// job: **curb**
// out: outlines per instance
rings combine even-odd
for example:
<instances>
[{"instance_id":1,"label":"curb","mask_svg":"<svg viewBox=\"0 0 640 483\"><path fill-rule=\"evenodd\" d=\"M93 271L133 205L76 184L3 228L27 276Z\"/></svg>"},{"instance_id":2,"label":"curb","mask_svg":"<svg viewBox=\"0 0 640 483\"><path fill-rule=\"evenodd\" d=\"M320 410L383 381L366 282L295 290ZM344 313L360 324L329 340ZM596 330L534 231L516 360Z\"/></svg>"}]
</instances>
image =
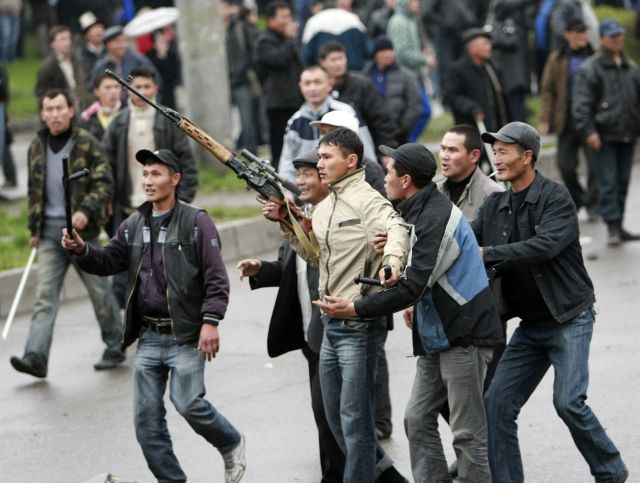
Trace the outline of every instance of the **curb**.
<instances>
[{"instance_id":1,"label":"curb","mask_svg":"<svg viewBox=\"0 0 640 483\"><path fill-rule=\"evenodd\" d=\"M218 229L223 249L223 260L227 263L275 250L279 245L282 239L277 223L269 222L261 217L219 223ZM15 296L15 292L23 272L22 267L0 272L0 317L5 318L8 313ZM86 290L76 271L70 268L67 273L60 296L60 304L67 302L84 299L88 297ZM23 293L17 313L22 314L31 312L35 302L37 282L37 264L34 264Z\"/></svg>"}]
</instances>

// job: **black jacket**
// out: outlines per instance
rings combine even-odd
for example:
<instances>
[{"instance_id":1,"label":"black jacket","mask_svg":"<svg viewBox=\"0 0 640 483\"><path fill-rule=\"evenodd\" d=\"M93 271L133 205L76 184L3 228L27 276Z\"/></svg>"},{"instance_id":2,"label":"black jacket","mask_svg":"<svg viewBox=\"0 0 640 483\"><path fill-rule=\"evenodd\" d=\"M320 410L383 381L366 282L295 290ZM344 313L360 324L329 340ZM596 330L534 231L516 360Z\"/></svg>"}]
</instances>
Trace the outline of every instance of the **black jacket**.
<instances>
[{"instance_id":1,"label":"black jacket","mask_svg":"<svg viewBox=\"0 0 640 483\"><path fill-rule=\"evenodd\" d=\"M361 116L371 133L374 143L376 147L382 144L392 147L396 147L398 145L393 136L396 127L392 121L386 101L379 95L370 79L362 73L349 71L346 74L342 84L334 90L333 95L335 98L352 106Z\"/></svg>"},{"instance_id":2,"label":"black jacket","mask_svg":"<svg viewBox=\"0 0 640 483\"><path fill-rule=\"evenodd\" d=\"M277 261L268 262L263 260L260 270L256 276L250 278L251 290L266 287L279 287L270 322L267 339L267 349L270 357L277 357L292 350L303 349L306 345L303 330L302 314L298 294L296 266L296 254L285 240L280 247ZM311 319L307 334L308 345L314 352L319 353L323 335L323 328L318 308L313 305ZM307 266L307 282L311 301L318 299L318 268Z\"/></svg>"},{"instance_id":3,"label":"black jacket","mask_svg":"<svg viewBox=\"0 0 640 483\"><path fill-rule=\"evenodd\" d=\"M294 40L286 38L271 29L267 30L258 36L255 48L255 58L256 70L262 84L264 101L266 109L298 109L304 101L298 87L299 80L302 69L302 64L299 49Z\"/></svg>"},{"instance_id":4,"label":"black jacket","mask_svg":"<svg viewBox=\"0 0 640 483\"><path fill-rule=\"evenodd\" d=\"M494 193L485 201L472 225L480 246L484 247L484 258L494 277L499 277L501 270L529 264L532 275L544 301L556 321L565 322L575 317L594 303L595 299L592 283L584 265L579 237L579 227L575 206L566 188L537 173L535 178L518 213L518 221L520 236L524 241L509 243L513 227L513 216L510 203L511 191ZM513 309L504 305L500 291L495 295L502 301L501 313L505 321L515 315Z\"/></svg>"},{"instance_id":5,"label":"black jacket","mask_svg":"<svg viewBox=\"0 0 640 483\"><path fill-rule=\"evenodd\" d=\"M576 75L572 112L576 128L585 138L594 132L598 132L602 139L611 142L633 143L640 132L640 71L636 65L623 54L621 66L617 66L611 55L604 49L584 61Z\"/></svg>"}]
</instances>

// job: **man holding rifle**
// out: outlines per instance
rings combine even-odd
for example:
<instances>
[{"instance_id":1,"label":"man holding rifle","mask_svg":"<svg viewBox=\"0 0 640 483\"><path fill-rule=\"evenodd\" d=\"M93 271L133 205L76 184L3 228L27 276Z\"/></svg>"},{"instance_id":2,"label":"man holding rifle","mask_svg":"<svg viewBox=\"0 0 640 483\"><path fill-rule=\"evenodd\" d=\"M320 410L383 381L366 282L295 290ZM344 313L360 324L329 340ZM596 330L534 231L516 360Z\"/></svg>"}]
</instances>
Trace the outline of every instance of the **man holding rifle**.
<instances>
[{"instance_id":1,"label":"man holding rifle","mask_svg":"<svg viewBox=\"0 0 640 483\"><path fill-rule=\"evenodd\" d=\"M115 235L105 248L87 244L74 230L72 239L66 231L61 244L76 255L76 261L83 270L99 275L109 275L129 271L123 345L128 346L138 339L134 379L134 416L136 435L150 470L159 481L186 482L187 478L174 453L165 417L164 395L169 377L171 401L192 428L220 452L224 459L226 483L240 482L245 470L244 436L205 399L204 372L205 362L214 358L220 347L218 325L225 315L228 302L229 282L221 254L220 240L215 226L205 212L177 199L177 191L182 178L182 167L176 155L167 149L162 149L157 151L139 150L135 157L142 166L142 185L147 200L119 226Z\"/></svg>"},{"instance_id":2,"label":"man holding rifle","mask_svg":"<svg viewBox=\"0 0 640 483\"><path fill-rule=\"evenodd\" d=\"M31 143L28 154L29 179L28 183L30 244L33 248L37 246L40 265L35 307L30 324L30 329L24 356L11 358L11 364L16 370L41 378L46 378L54 325L58 309L60 292L66 272L70 264L77 266L71 255L60 247L59 239L66 222L65 199L62 180L64 155L68 156L71 173L88 167L91 176L75 181L71 201L71 219L73 227L88 239L97 242L99 232L107 217L107 209L113 193L113 180L110 167L100 143L89 133L72 125L75 112L70 94L65 90L53 89L46 92L40 100L41 117L46 126ZM125 354L120 348L122 332L122 320L108 280L78 271L90 297L106 348L102 357L94 366L97 370L114 368L125 360Z\"/></svg>"}]
</instances>

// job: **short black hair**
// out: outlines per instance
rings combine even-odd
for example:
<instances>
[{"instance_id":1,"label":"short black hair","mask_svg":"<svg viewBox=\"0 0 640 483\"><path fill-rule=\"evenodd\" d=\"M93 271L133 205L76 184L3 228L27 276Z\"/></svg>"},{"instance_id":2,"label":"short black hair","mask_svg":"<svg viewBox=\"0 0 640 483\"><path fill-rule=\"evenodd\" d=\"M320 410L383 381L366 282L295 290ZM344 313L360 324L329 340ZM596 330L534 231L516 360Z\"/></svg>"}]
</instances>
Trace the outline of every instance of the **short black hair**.
<instances>
[{"instance_id":1,"label":"short black hair","mask_svg":"<svg viewBox=\"0 0 640 483\"><path fill-rule=\"evenodd\" d=\"M446 133L453 133L465 136L464 137L464 146L467 152L470 152L477 148L480 152L481 157L482 156L483 150L483 143L479 132L477 128L471 125L465 124L458 124L449 129Z\"/></svg>"},{"instance_id":2,"label":"short black hair","mask_svg":"<svg viewBox=\"0 0 640 483\"><path fill-rule=\"evenodd\" d=\"M413 184L416 188L421 189L429 184L432 180L415 179L407 169L399 163L394 160L394 164L393 166L395 170L398 177L406 175L410 176Z\"/></svg>"},{"instance_id":3,"label":"short black hair","mask_svg":"<svg viewBox=\"0 0 640 483\"><path fill-rule=\"evenodd\" d=\"M316 64L312 64L303 68L301 72L300 77L302 76L302 73L308 72L319 71L324 72L326 76L330 79L332 79L332 77L330 73L325 69L321 66Z\"/></svg>"},{"instance_id":4,"label":"short black hair","mask_svg":"<svg viewBox=\"0 0 640 483\"><path fill-rule=\"evenodd\" d=\"M346 56L347 51L344 45L338 41L334 40L329 40L321 45L318 52L319 59L323 60L330 54L334 52L343 52Z\"/></svg>"},{"instance_id":5,"label":"short black hair","mask_svg":"<svg viewBox=\"0 0 640 483\"><path fill-rule=\"evenodd\" d=\"M93 82L93 89L97 89L105 79L113 79L110 75L105 72L100 72L95 78Z\"/></svg>"},{"instance_id":6,"label":"short black hair","mask_svg":"<svg viewBox=\"0 0 640 483\"><path fill-rule=\"evenodd\" d=\"M49 29L48 36L49 43L53 42L58 34L64 32L70 32L71 34L71 28L65 25L54 25Z\"/></svg>"},{"instance_id":7,"label":"short black hair","mask_svg":"<svg viewBox=\"0 0 640 483\"><path fill-rule=\"evenodd\" d=\"M363 145L358 135L358 134L347 128L338 128L324 135L323 138L319 141L319 145L329 145L337 147L345 157L351 154L356 154L358 159L357 166L360 167L363 159Z\"/></svg>"},{"instance_id":8,"label":"short black hair","mask_svg":"<svg viewBox=\"0 0 640 483\"><path fill-rule=\"evenodd\" d=\"M268 19L275 17L277 15L277 11L281 9L286 9L292 12L292 8L290 4L282 0L275 0L268 3L265 9L265 17Z\"/></svg>"},{"instance_id":9,"label":"short black hair","mask_svg":"<svg viewBox=\"0 0 640 483\"><path fill-rule=\"evenodd\" d=\"M147 67L142 66L136 68L131 71L128 77L132 78L140 77L152 79L154 83L158 84L155 73Z\"/></svg>"},{"instance_id":10,"label":"short black hair","mask_svg":"<svg viewBox=\"0 0 640 483\"><path fill-rule=\"evenodd\" d=\"M39 110L42 110L43 106L43 102L45 98L52 99L62 94L67 103L68 107L75 107L75 99L69 90L58 88L52 88L46 90L43 95L39 99Z\"/></svg>"}]
</instances>

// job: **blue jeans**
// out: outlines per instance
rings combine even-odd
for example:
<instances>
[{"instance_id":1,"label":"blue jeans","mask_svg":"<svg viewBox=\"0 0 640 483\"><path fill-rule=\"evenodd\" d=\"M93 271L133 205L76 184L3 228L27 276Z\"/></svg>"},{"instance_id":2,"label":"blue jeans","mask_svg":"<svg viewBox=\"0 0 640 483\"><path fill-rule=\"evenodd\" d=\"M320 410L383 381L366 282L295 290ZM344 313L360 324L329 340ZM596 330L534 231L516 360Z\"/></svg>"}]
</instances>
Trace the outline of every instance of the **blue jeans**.
<instances>
[{"instance_id":1,"label":"blue jeans","mask_svg":"<svg viewBox=\"0 0 640 483\"><path fill-rule=\"evenodd\" d=\"M635 145L631 143L610 143L603 141L600 150L596 151L586 147L587 155L595 172L597 184L599 213L606 223L623 221L628 188L631 176L634 149Z\"/></svg>"},{"instance_id":2,"label":"blue jeans","mask_svg":"<svg viewBox=\"0 0 640 483\"><path fill-rule=\"evenodd\" d=\"M240 443L241 434L205 399L204 372L205 360L194 344L178 345L173 334L160 334L144 328L140 334L135 359L134 390L134 420L136 435L150 470L160 482L186 482L187 478L174 454L166 420L166 411L163 398L168 380L170 389L170 398L177 411L182 415L190 426L222 454L228 453Z\"/></svg>"},{"instance_id":3,"label":"blue jeans","mask_svg":"<svg viewBox=\"0 0 640 483\"><path fill-rule=\"evenodd\" d=\"M485 403L489 432L489 457L493 483L518 483L524 481L522 462L519 448L516 419L521 409L540 382L551 365L554 369L553 402L558 414L567 426L578 449L589 465L592 474L597 482L615 481L625 469L619 453L592 411L585 402L588 383L588 356L594 321L593 309L587 309L570 321L550 327L519 326L513 334L501 359L490 387L485 396Z\"/></svg>"},{"instance_id":4,"label":"blue jeans","mask_svg":"<svg viewBox=\"0 0 640 483\"><path fill-rule=\"evenodd\" d=\"M119 354L123 328L121 315L111 291L111 286L107 278L89 274L79 269L72 257L60 244L60 239L55 240L51 238L41 237L38 244L39 277L36 292L36 300L33 314L30 323L29 333L24 355L31 354L46 367L48 362L55 321L59 307L60 293L69 265L74 265L87 290L94 309L95 316L100 326L102 339L106 345L107 351ZM97 245L99 240L96 238L87 242Z\"/></svg>"},{"instance_id":5,"label":"blue jeans","mask_svg":"<svg viewBox=\"0 0 640 483\"><path fill-rule=\"evenodd\" d=\"M259 142L259 137L256 128L256 123L253 100L253 96L249 85L241 85L231 89L231 97L233 104L238 107L242 128L237 143L238 148L245 148L257 155L257 150Z\"/></svg>"},{"instance_id":6,"label":"blue jeans","mask_svg":"<svg viewBox=\"0 0 640 483\"><path fill-rule=\"evenodd\" d=\"M386 329L374 327L374 322L344 320L324 319L325 325L324 336L320 353L320 380L323 399L328 423L336 439L346 456L343 483L363 482L370 483L383 471L392 465L391 461L378 444L375 436L374 393L378 349L386 337Z\"/></svg>"},{"instance_id":7,"label":"blue jeans","mask_svg":"<svg viewBox=\"0 0 640 483\"><path fill-rule=\"evenodd\" d=\"M15 59L17 45L19 36L20 22L20 15L0 15L0 60L5 63L11 62Z\"/></svg>"}]
</instances>

